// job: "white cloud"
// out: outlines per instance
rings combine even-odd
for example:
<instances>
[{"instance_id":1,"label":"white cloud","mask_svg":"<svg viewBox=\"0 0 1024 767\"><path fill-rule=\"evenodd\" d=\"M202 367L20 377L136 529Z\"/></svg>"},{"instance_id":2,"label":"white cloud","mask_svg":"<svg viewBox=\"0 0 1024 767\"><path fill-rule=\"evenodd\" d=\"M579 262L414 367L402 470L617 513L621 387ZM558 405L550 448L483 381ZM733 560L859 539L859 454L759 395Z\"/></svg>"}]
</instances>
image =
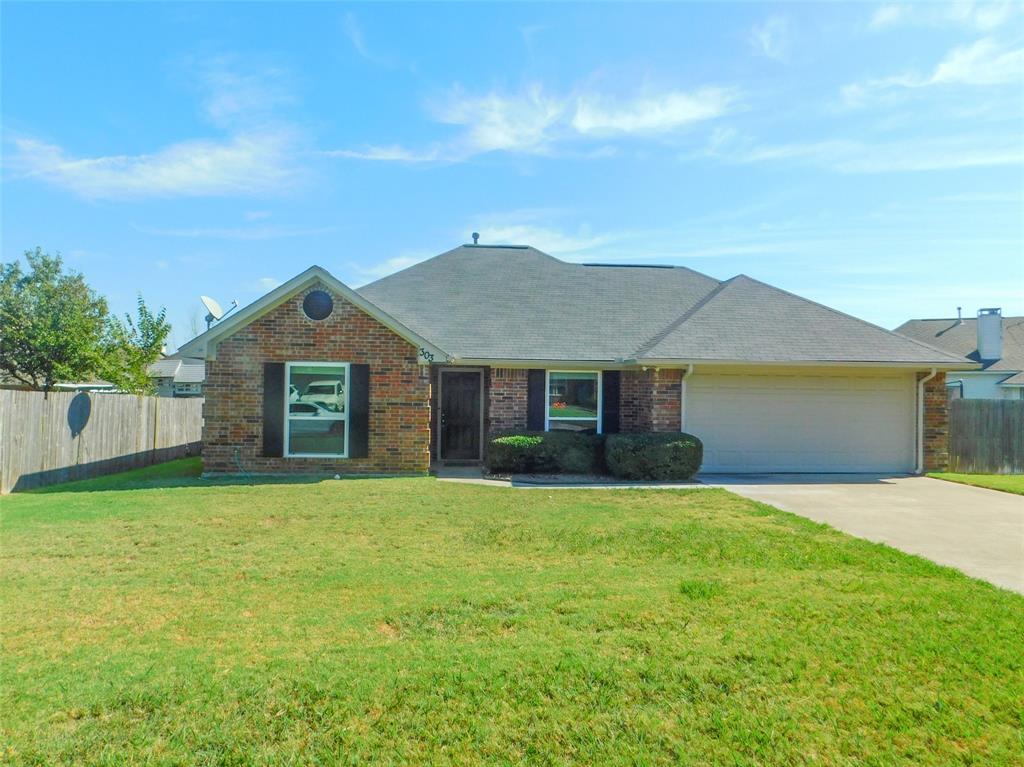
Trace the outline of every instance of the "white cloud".
<instances>
[{"instance_id":1,"label":"white cloud","mask_svg":"<svg viewBox=\"0 0 1024 767\"><path fill-rule=\"evenodd\" d=\"M870 27L877 30L892 28L905 25L932 26L959 26L984 32L998 28L1020 11L1020 6L1011 1L1001 2L921 2L917 3L905 2L882 5L875 9L869 23Z\"/></svg>"},{"instance_id":2,"label":"white cloud","mask_svg":"<svg viewBox=\"0 0 1024 767\"><path fill-rule=\"evenodd\" d=\"M780 61L785 60L788 56L790 44L790 28L787 20L780 17L772 17L760 25L754 26L750 34L750 43L758 53L771 59Z\"/></svg>"},{"instance_id":3,"label":"white cloud","mask_svg":"<svg viewBox=\"0 0 1024 767\"><path fill-rule=\"evenodd\" d=\"M194 140L175 143L149 154L90 157L74 157L57 145L29 138L14 139L15 153L11 160L11 167L23 174L69 190L83 197L97 199L127 199L187 196L247 195L275 193L295 182L300 174L291 160L292 138L287 132L236 135L222 140Z\"/></svg>"},{"instance_id":4,"label":"white cloud","mask_svg":"<svg viewBox=\"0 0 1024 767\"><path fill-rule=\"evenodd\" d=\"M567 111L566 99L546 95L540 85L531 85L519 94L504 95L494 92L481 96L469 96L456 89L443 103L435 105L432 110L434 118L441 123L464 126L466 131L453 145L456 155L469 155L498 150L534 153L546 151L553 138L552 132Z\"/></svg>"},{"instance_id":5,"label":"white cloud","mask_svg":"<svg viewBox=\"0 0 1024 767\"><path fill-rule=\"evenodd\" d=\"M169 237L199 239L220 239L246 241L254 241L309 236L323 234L335 231L337 227L332 226L312 228L295 228L266 226L250 227L240 227L206 228L202 227L188 228L153 228L135 226L137 230L146 234Z\"/></svg>"},{"instance_id":6,"label":"white cloud","mask_svg":"<svg viewBox=\"0 0 1024 767\"><path fill-rule=\"evenodd\" d=\"M284 283L281 280L274 277L261 277L256 282L257 289L266 292L274 289Z\"/></svg>"},{"instance_id":7,"label":"white cloud","mask_svg":"<svg viewBox=\"0 0 1024 767\"><path fill-rule=\"evenodd\" d=\"M1002 46L992 38L982 38L974 43L954 48L936 66L930 75L905 74L851 84L844 87L841 92L844 103L852 107L862 106L875 95L898 89L913 89L944 85L987 86L1010 84L1024 84L1024 48L1009 48Z\"/></svg>"},{"instance_id":8,"label":"white cloud","mask_svg":"<svg viewBox=\"0 0 1024 767\"><path fill-rule=\"evenodd\" d=\"M353 287L360 287L368 282L381 278L402 270L437 255L434 251L416 250L414 251L406 251L394 257L389 258L369 266L353 263L348 266L355 276L347 282Z\"/></svg>"},{"instance_id":9,"label":"white cloud","mask_svg":"<svg viewBox=\"0 0 1024 767\"><path fill-rule=\"evenodd\" d=\"M202 104L205 115L212 124L222 127L250 127L270 122L278 108L295 103L294 90L283 70L273 67L245 68L236 56L223 55L206 59L191 65L192 74L204 95Z\"/></svg>"},{"instance_id":10,"label":"white cloud","mask_svg":"<svg viewBox=\"0 0 1024 767\"><path fill-rule=\"evenodd\" d=\"M689 93L681 92L669 92L648 97L639 97L624 103L615 103L598 96L583 96L579 98L572 124L579 133L596 135L662 133L673 131L685 126L721 116L731 111L737 100L736 91L720 88L704 88Z\"/></svg>"},{"instance_id":11,"label":"white cloud","mask_svg":"<svg viewBox=\"0 0 1024 767\"><path fill-rule=\"evenodd\" d=\"M1018 137L974 137L969 139L959 138L924 139L875 144L842 139L768 146L757 146L734 142L710 148L706 154L734 162L749 163L780 161L802 162L846 174L869 174L895 172L937 171L981 167L1024 165L1024 147Z\"/></svg>"},{"instance_id":12,"label":"white cloud","mask_svg":"<svg viewBox=\"0 0 1024 767\"><path fill-rule=\"evenodd\" d=\"M436 161L457 162L482 153L498 151L526 154L549 154L569 143L612 136L622 137L669 133L734 111L739 101L738 90L718 87L705 87L690 91L649 91L624 99L592 91L582 91L565 95L548 94L540 85L533 84L516 93L509 94L493 91L484 95L468 95L459 88L429 106L430 114L440 123L462 127L463 131L446 142L423 149L412 149L398 145L379 145L356 149L326 150L325 155L346 158L413 163ZM615 147L605 145L580 156L607 157L615 153Z\"/></svg>"},{"instance_id":13,"label":"white cloud","mask_svg":"<svg viewBox=\"0 0 1024 767\"><path fill-rule=\"evenodd\" d=\"M396 62L392 57L384 56L370 48L363 29L354 13L348 11L342 21L343 31L360 57L375 65L390 68L396 66Z\"/></svg>"},{"instance_id":14,"label":"white cloud","mask_svg":"<svg viewBox=\"0 0 1024 767\"><path fill-rule=\"evenodd\" d=\"M442 159L440 148L435 146L421 151L407 149L398 145L388 146L370 146L356 150L345 149L333 150L326 150L320 153L324 156L377 161L397 161L411 163L430 162Z\"/></svg>"}]
</instances>

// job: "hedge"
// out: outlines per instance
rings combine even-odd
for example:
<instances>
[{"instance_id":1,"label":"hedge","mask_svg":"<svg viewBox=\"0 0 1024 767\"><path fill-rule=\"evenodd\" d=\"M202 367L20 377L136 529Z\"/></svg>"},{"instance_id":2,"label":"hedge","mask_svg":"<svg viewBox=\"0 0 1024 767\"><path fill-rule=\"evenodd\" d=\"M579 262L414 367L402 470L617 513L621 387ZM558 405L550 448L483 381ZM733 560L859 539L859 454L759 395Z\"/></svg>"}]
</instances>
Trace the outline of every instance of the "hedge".
<instances>
[{"instance_id":1,"label":"hedge","mask_svg":"<svg viewBox=\"0 0 1024 767\"><path fill-rule=\"evenodd\" d=\"M491 439L487 445L486 462L488 470L493 473L560 473L583 474L603 471L601 452L602 439L599 435L569 431L552 431L548 432L523 432L501 435Z\"/></svg>"},{"instance_id":2,"label":"hedge","mask_svg":"<svg viewBox=\"0 0 1024 767\"><path fill-rule=\"evenodd\" d=\"M683 433L643 433L639 434L613 434L606 437L604 448L604 459L610 473L617 478L637 480L689 480L699 471L703 456L703 445L697 437Z\"/></svg>"}]
</instances>

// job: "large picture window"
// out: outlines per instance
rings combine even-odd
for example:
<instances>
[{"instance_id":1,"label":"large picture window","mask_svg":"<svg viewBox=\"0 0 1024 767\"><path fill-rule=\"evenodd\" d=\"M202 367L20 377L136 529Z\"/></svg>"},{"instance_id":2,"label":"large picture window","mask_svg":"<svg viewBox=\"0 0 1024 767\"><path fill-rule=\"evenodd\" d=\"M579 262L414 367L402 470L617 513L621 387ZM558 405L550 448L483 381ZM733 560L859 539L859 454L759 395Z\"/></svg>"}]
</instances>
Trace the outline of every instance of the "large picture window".
<instances>
[{"instance_id":1,"label":"large picture window","mask_svg":"<svg viewBox=\"0 0 1024 767\"><path fill-rule=\"evenodd\" d=\"M348 457L349 367L347 363L291 362L286 364L287 396L285 426L285 455L292 457Z\"/></svg>"},{"instance_id":2,"label":"large picture window","mask_svg":"<svg viewBox=\"0 0 1024 767\"><path fill-rule=\"evenodd\" d=\"M547 375L547 391L546 430L601 431L601 383L599 371L549 371Z\"/></svg>"}]
</instances>

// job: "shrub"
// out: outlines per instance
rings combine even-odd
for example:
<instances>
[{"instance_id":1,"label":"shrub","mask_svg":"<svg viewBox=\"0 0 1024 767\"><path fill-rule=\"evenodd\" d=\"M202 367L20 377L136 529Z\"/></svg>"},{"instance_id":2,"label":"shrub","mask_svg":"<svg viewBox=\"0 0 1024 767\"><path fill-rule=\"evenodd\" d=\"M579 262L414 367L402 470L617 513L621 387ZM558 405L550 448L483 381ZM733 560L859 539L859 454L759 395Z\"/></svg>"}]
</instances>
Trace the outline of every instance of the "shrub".
<instances>
[{"instance_id":1,"label":"shrub","mask_svg":"<svg viewBox=\"0 0 1024 767\"><path fill-rule=\"evenodd\" d=\"M600 458L602 438L594 434L565 431L527 432L502 435L490 440L487 447L486 463L489 471L515 473L527 472L584 474L602 470Z\"/></svg>"},{"instance_id":2,"label":"shrub","mask_svg":"<svg viewBox=\"0 0 1024 767\"><path fill-rule=\"evenodd\" d=\"M689 480L696 474L702 464L703 448L701 441L693 435L682 433L643 433L639 434L612 434L605 439L604 458L610 473L617 478L640 480Z\"/></svg>"}]
</instances>

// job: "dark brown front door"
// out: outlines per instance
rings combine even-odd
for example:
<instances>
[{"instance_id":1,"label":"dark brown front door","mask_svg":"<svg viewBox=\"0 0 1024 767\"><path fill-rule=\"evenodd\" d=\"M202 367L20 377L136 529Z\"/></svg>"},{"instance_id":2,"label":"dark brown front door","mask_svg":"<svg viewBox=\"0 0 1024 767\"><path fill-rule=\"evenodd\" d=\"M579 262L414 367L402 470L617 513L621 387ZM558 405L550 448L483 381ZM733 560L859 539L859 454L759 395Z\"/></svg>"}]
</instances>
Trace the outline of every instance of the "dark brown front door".
<instances>
[{"instance_id":1,"label":"dark brown front door","mask_svg":"<svg viewBox=\"0 0 1024 767\"><path fill-rule=\"evenodd\" d=\"M482 373L478 372L460 371L441 371L440 411L439 415L440 431L440 457L444 460L476 460L480 459L481 403Z\"/></svg>"}]
</instances>

